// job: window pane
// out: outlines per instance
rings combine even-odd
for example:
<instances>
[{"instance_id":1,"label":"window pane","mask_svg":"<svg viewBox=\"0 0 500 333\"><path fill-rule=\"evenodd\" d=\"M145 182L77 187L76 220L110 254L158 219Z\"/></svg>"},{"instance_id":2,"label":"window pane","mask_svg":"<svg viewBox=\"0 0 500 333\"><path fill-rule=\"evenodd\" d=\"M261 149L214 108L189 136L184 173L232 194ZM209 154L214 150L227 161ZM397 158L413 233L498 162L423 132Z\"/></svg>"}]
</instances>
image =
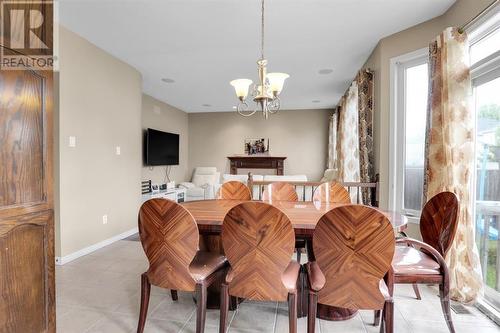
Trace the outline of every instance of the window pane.
<instances>
[{"instance_id":1,"label":"window pane","mask_svg":"<svg viewBox=\"0 0 500 333\"><path fill-rule=\"evenodd\" d=\"M497 29L491 33L487 36L471 46L470 49L470 55L471 63L473 64L482 59L500 50L500 29Z\"/></svg>"},{"instance_id":2,"label":"window pane","mask_svg":"<svg viewBox=\"0 0 500 333\"><path fill-rule=\"evenodd\" d=\"M404 186L404 209L421 210L424 172L424 154L427 105L428 85L428 65L427 63L420 65L406 68L405 97L406 122L405 127L405 163Z\"/></svg>"},{"instance_id":3,"label":"window pane","mask_svg":"<svg viewBox=\"0 0 500 333\"><path fill-rule=\"evenodd\" d=\"M500 96L500 77L479 86L475 90L476 130L476 191L476 242L479 248L484 281L486 285L485 292L485 298L496 307L500 309L500 279L499 274L498 255L500 248L499 238L500 216Z\"/></svg>"}]
</instances>

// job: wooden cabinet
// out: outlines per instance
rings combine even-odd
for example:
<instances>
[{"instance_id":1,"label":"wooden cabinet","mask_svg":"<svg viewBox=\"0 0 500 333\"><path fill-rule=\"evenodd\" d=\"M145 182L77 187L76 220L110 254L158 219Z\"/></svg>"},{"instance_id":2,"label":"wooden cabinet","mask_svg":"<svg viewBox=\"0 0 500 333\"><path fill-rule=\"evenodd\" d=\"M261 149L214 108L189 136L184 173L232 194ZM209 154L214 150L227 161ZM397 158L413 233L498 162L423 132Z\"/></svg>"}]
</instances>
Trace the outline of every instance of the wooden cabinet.
<instances>
[{"instance_id":1,"label":"wooden cabinet","mask_svg":"<svg viewBox=\"0 0 500 333\"><path fill-rule=\"evenodd\" d=\"M37 72L29 70L0 70L0 333L55 332L54 248L53 181L52 169L53 147L52 125L53 93L52 72Z\"/></svg>"},{"instance_id":2,"label":"wooden cabinet","mask_svg":"<svg viewBox=\"0 0 500 333\"><path fill-rule=\"evenodd\" d=\"M262 155L241 155L237 156L230 156L226 157L230 160L230 174L237 174L237 169L241 168L250 169L275 169L277 175L284 175L284 161L287 157L281 157Z\"/></svg>"}]
</instances>

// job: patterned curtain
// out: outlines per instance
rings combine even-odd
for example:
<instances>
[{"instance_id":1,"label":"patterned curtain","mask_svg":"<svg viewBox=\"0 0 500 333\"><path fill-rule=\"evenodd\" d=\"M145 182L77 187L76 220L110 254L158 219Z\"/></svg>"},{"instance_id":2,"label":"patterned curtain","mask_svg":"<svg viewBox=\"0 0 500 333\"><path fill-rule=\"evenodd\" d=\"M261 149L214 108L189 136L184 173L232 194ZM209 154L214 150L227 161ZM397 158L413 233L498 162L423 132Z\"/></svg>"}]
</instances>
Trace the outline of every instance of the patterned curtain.
<instances>
[{"instance_id":1,"label":"patterned curtain","mask_svg":"<svg viewBox=\"0 0 500 333\"><path fill-rule=\"evenodd\" d=\"M358 84L355 80L351 85L346 95L342 100L341 105L341 110L339 116L339 135L338 139L339 143L338 159L339 165L339 178L344 182L360 182L359 135L358 127L359 125L358 108ZM357 199L357 194L356 189L352 188L351 198L355 203Z\"/></svg>"},{"instance_id":2,"label":"patterned curtain","mask_svg":"<svg viewBox=\"0 0 500 333\"><path fill-rule=\"evenodd\" d=\"M470 210L471 202L471 175L474 170L474 142L473 123L471 104L472 91L469 64L468 43L466 33L460 34L457 28L448 28L430 44L430 67L429 100L427 119L426 148L426 159L424 189L424 199L429 198L442 191L450 191L456 193L460 202L460 208L458 226L454 241L447 255L446 260L449 268L451 285L450 298L467 304L475 301L482 291L482 277L478 253L474 239L474 227Z\"/></svg>"},{"instance_id":3,"label":"patterned curtain","mask_svg":"<svg viewBox=\"0 0 500 333\"><path fill-rule=\"evenodd\" d=\"M367 70L361 70L357 78L358 90L359 142L360 182L370 182L374 180L373 161L373 98L374 94L373 79L373 73ZM362 190L362 202L368 205L372 204L371 191L368 187Z\"/></svg>"},{"instance_id":4,"label":"patterned curtain","mask_svg":"<svg viewBox=\"0 0 500 333\"><path fill-rule=\"evenodd\" d=\"M329 127L328 153L327 169L337 169L337 133L338 132L337 127L337 122L338 110L336 109L333 113L330 118Z\"/></svg>"}]
</instances>

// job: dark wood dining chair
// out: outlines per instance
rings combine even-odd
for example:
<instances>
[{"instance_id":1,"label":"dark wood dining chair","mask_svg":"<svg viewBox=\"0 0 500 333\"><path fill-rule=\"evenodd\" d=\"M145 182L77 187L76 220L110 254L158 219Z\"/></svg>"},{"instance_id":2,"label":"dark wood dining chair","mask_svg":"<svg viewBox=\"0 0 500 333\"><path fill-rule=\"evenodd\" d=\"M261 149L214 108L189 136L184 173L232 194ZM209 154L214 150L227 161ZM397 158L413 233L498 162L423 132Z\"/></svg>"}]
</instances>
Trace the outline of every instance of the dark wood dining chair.
<instances>
[{"instance_id":1,"label":"dark wood dining chair","mask_svg":"<svg viewBox=\"0 0 500 333\"><path fill-rule=\"evenodd\" d=\"M344 186L336 182L328 182L322 184L315 189L313 196L313 201L325 202L351 204L351 198L348 191L346 190Z\"/></svg>"},{"instance_id":2,"label":"dark wood dining chair","mask_svg":"<svg viewBox=\"0 0 500 333\"><path fill-rule=\"evenodd\" d=\"M316 226L313 236L313 245L315 260L306 264L309 286L308 327L308 333L315 333L316 314L318 300L321 304L350 309L383 309L383 323L381 331L385 328L385 332L393 332L393 314L394 310L392 295L393 288L391 264L395 249L395 239L393 229L387 217L376 209L367 206L357 205L347 205L332 209L321 217Z\"/></svg>"},{"instance_id":3,"label":"dark wood dining chair","mask_svg":"<svg viewBox=\"0 0 500 333\"><path fill-rule=\"evenodd\" d=\"M264 201L298 201L298 196L294 186L288 183L284 182L276 182L266 185L261 199Z\"/></svg>"},{"instance_id":4,"label":"dark wood dining chair","mask_svg":"<svg viewBox=\"0 0 500 333\"><path fill-rule=\"evenodd\" d=\"M295 234L290 221L284 213L274 206L261 202L244 202L232 208L224 218L222 229L222 240L224 251L230 264L230 269L222 286L221 296L220 333L225 333L227 324L228 313L229 295L251 300L266 301L288 301L289 319L289 332L295 333L297 329L297 300L298 280L300 265L291 259L294 250Z\"/></svg>"},{"instance_id":5,"label":"dark wood dining chair","mask_svg":"<svg viewBox=\"0 0 500 333\"><path fill-rule=\"evenodd\" d=\"M423 208L420 220L420 230L423 242L409 238L400 238L396 240L397 245L393 263L395 284L414 284L422 283L439 285L439 295L442 309L449 331L455 332L450 310L449 289L449 275L447 266L444 259L451 246L456 233L458 221L459 202L457 196L451 192L441 192L430 199ZM379 313L375 312L375 325L379 320Z\"/></svg>"},{"instance_id":6,"label":"dark wood dining chair","mask_svg":"<svg viewBox=\"0 0 500 333\"><path fill-rule=\"evenodd\" d=\"M262 198L263 201L268 201L271 203L274 201L291 201L295 202L298 201L298 196L294 186L288 183L284 182L275 182L265 186ZM305 238L297 238L295 246L297 256L297 260L300 264L301 260L301 255L303 250L305 251L307 245Z\"/></svg>"},{"instance_id":7,"label":"dark wood dining chair","mask_svg":"<svg viewBox=\"0 0 500 333\"><path fill-rule=\"evenodd\" d=\"M139 233L142 245L149 262L149 268L141 277L141 300L140 313L137 332L142 333L144 329L148 308L151 284L166 289L196 292L197 309L196 333L204 332L206 313L207 287L217 280L222 278L227 268L227 259L222 255L198 250L199 238L199 233L197 225L191 214L182 206L172 201L164 199L152 199L145 202L141 207L139 213Z\"/></svg>"},{"instance_id":8,"label":"dark wood dining chair","mask_svg":"<svg viewBox=\"0 0 500 333\"><path fill-rule=\"evenodd\" d=\"M238 181L229 181L224 183L219 190L217 197L218 199L235 200L243 200L247 201L251 200L251 192L249 188L243 183Z\"/></svg>"}]
</instances>

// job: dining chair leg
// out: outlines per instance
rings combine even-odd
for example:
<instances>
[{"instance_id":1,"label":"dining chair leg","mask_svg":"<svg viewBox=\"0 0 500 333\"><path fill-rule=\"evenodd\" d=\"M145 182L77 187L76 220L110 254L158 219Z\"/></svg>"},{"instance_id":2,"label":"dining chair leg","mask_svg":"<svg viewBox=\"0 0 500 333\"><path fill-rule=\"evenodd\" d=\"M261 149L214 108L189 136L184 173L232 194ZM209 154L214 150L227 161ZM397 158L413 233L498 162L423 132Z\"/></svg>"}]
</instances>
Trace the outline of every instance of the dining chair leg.
<instances>
[{"instance_id":1,"label":"dining chair leg","mask_svg":"<svg viewBox=\"0 0 500 333\"><path fill-rule=\"evenodd\" d=\"M151 286L146 273L141 274L141 296L140 311L138 325L137 329L137 333L142 333L144 330L145 323L148 310L150 291Z\"/></svg>"},{"instance_id":2,"label":"dining chair leg","mask_svg":"<svg viewBox=\"0 0 500 333\"><path fill-rule=\"evenodd\" d=\"M384 316L386 311L386 303L384 303L383 310L381 312L381 317L379 312L379 318L380 326L379 331L380 333L384 333L385 329L385 318ZM377 311L379 311L378 309Z\"/></svg>"},{"instance_id":3,"label":"dining chair leg","mask_svg":"<svg viewBox=\"0 0 500 333\"><path fill-rule=\"evenodd\" d=\"M196 326L196 333L204 333L206 315L207 293L207 288L205 284L203 283L197 283L196 286L197 311Z\"/></svg>"},{"instance_id":4,"label":"dining chair leg","mask_svg":"<svg viewBox=\"0 0 500 333\"><path fill-rule=\"evenodd\" d=\"M312 243L312 239L307 239L306 242L306 248L308 261L311 262L315 260L314 256Z\"/></svg>"},{"instance_id":5,"label":"dining chair leg","mask_svg":"<svg viewBox=\"0 0 500 333\"><path fill-rule=\"evenodd\" d=\"M380 324L381 314L381 310L375 310L374 313L374 324L372 325L376 326L379 326Z\"/></svg>"},{"instance_id":6,"label":"dining chair leg","mask_svg":"<svg viewBox=\"0 0 500 333\"><path fill-rule=\"evenodd\" d=\"M226 332L227 322L229 307L229 300L228 285L224 283L222 283L221 287L221 291L220 312L220 318L219 333L224 333Z\"/></svg>"},{"instance_id":7,"label":"dining chair leg","mask_svg":"<svg viewBox=\"0 0 500 333\"><path fill-rule=\"evenodd\" d=\"M444 279L444 283L440 284L439 287L439 293L442 310L445 318L446 323L450 332L451 333L455 333L454 325L453 325L451 313L450 309L449 290L449 279L447 275Z\"/></svg>"},{"instance_id":8,"label":"dining chair leg","mask_svg":"<svg viewBox=\"0 0 500 333\"><path fill-rule=\"evenodd\" d=\"M177 290L171 290L171 297L173 301L178 301L178 294Z\"/></svg>"},{"instance_id":9,"label":"dining chair leg","mask_svg":"<svg viewBox=\"0 0 500 333\"><path fill-rule=\"evenodd\" d=\"M385 332L386 333L393 333L394 331L394 304L392 300L385 302L384 317L383 322L384 320Z\"/></svg>"},{"instance_id":10,"label":"dining chair leg","mask_svg":"<svg viewBox=\"0 0 500 333\"><path fill-rule=\"evenodd\" d=\"M288 296L288 300L289 320L289 333L296 333L297 331L297 297L296 293L289 293Z\"/></svg>"},{"instance_id":11,"label":"dining chair leg","mask_svg":"<svg viewBox=\"0 0 500 333\"><path fill-rule=\"evenodd\" d=\"M310 289L308 297L308 313L307 328L307 332L310 333L315 333L315 328L317 312L317 305L318 297L317 292L311 291Z\"/></svg>"},{"instance_id":12,"label":"dining chair leg","mask_svg":"<svg viewBox=\"0 0 500 333\"><path fill-rule=\"evenodd\" d=\"M415 295L417 299L417 300L421 300L421 296L419 291L418 284L414 283L415 284L412 284Z\"/></svg>"}]
</instances>

